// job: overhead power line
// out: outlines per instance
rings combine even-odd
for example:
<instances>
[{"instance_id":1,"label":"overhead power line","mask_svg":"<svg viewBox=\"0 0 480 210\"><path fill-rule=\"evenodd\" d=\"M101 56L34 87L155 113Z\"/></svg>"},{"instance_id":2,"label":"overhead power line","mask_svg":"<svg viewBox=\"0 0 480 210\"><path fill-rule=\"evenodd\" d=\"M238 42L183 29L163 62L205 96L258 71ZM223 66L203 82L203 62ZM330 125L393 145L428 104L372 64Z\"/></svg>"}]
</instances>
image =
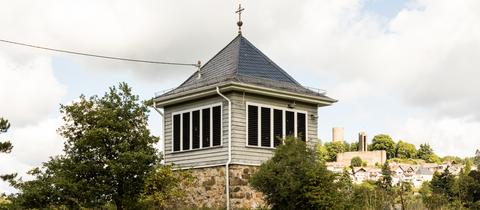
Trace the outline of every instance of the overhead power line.
<instances>
[{"instance_id":1,"label":"overhead power line","mask_svg":"<svg viewBox=\"0 0 480 210\"><path fill-rule=\"evenodd\" d=\"M96 54L86 53L74 51L59 49L52 48L29 44L18 42L8 40L0 39L0 42L17 45L28 47L45 50L58 52L77 55L106 59L125 61L132 62L148 63L153 64L169 65L186 66L190 66L199 67L200 65L200 61L196 64L189 63L167 62L161 61L145 60L129 58L100 55Z\"/></svg>"}]
</instances>

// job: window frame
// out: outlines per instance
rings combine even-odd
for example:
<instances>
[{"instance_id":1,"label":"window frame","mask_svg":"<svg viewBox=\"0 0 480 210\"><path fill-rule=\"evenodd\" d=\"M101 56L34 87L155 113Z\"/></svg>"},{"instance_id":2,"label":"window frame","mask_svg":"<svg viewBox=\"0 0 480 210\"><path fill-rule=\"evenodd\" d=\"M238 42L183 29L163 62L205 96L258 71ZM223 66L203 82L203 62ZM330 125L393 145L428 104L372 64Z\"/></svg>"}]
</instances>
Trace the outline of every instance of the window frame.
<instances>
[{"instance_id":1,"label":"window frame","mask_svg":"<svg viewBox=\"0 0 480 210\"><path fill-rule=\"evenodd\" d=\"M245 139L245 147L255 148L270 149L275 149L274 142L274 110L282 110L282 138L286 138L286 112L289 111L294 113L294 137L296 138L298 137L297 124L298 120L297 113L305 114L305 142L308 142L309 138L308 137L308 111L294 109L272 105L268 105L260 103L247 101L245 104L245 128L246 132ZM248 125L249 118L248 117L249 113L248 112L248 107L249 105L258 107L258 117L257 121L258 127L258 131L259 131L257 136L258 140L257 145L248 145L248 136L249 132ZM271 125L270 132L270 147L261 146L261 137L260 133L261 129L261 115L260 111L262 107L270 109L270 127Z\"/></svg>"},{"instance_id":2,"label":"window frame","mask_svg":"<svg viewBox=\"0 0 480 210\"><path fill-rule=\"evenodd\" d=\"M223 103L219 102L220 103L216 103L183 110L177 111L171 113L171 153L177 153L193 151L202 150L221 147L223 146ZM220 106L220 145L213 146L213 107L218 107L216 106ZM210 109L210 123L209 121L210 127L210 145L207 147L203 147L203 120L202 122L203 114L203 109ZM200 111L199 118L200 116L199 125L200 133L199 139L200 143L199 148L193 148L192 141L193 125L192 127L193 121L193 111ZM182 117L184 113L190 113L190 117L189 121L190 127L190 134L189 132L190 137L189 141L190 141L189 149L185 150L183 148L183 117ZM180 150L174 151L174 115L180 115Z\"/></svg>"}]
</instances>

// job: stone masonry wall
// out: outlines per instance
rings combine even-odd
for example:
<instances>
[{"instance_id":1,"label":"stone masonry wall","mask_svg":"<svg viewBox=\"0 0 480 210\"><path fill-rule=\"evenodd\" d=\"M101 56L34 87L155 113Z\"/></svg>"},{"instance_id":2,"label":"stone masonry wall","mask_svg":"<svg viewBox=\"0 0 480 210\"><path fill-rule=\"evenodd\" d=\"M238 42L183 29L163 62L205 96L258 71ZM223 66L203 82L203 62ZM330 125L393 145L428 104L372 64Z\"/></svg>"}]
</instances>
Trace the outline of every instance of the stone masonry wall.
<instances>
[{"instance_id":1,"label":"stone masonry wall","mask_svg":"<svg viewBox=\"0 0 480 210\"><path fill-rule=\"evenodd\" d=\"M256 191L249 185L248 181L252 175L258 167L256 166L232 165L230 167L230 199L231 205L233 209L242 208L255 208L261 206L265 206L262 193Z\"/></svg>"},{"instance_id":2,"label":"stone masonry wall","mask_svg":"<svg viewBox=\"0 0 480 210\"><path fill-rule=\"evenodd\" d=\"M196 178L194 184L186 190L187 194L187 205L200 208L202 207L215 208L225 208L226 203L225 190L225 166L217 166L215 167L209 167L205 168L191 169L192 175ZM250 187L248 180L257 167L255 166L234 165L230 165L230 201L231 209L246 208L253 208L264 205L263 197L261 193L257 192Z\"/></svg>"}]
</instances>

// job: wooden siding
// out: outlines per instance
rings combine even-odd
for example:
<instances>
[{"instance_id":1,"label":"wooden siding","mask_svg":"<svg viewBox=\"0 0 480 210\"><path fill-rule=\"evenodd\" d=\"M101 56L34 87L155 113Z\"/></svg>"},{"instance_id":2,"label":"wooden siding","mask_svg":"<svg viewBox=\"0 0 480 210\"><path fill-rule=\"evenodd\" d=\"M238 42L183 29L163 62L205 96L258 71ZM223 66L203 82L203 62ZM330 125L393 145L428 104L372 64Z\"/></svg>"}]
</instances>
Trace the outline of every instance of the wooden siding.
<instances>
[{"instance_id":1,"label":"wooden siding","mask_svg":"<svg viewBox=\"0 0 480 210\"><path fill-rule=\"evenodd\" d=\"M165 107L164 112L165 121L164 125L165 143L164 147L165 149L165 163L169 164L172 163L182 168L197 167L226 164L228 156L228 102L219 96L209 98L173 106L169 107ZM193 109L206 106L214 105L219 103L222 104L222 144L218 146L192 150L172 152L172 113Z\"/></svg>"},{"instance_id":2,"label":"wooden siding","mask_svg":"<svg viewBox=\"0 0 480 210\"><path fill-rule=\"evenodd\" d=\"M172 163L183 168L226 164L228 157L228 102L219 96L215 96L207 99L197 100L193 102L173 106L165 108L165 125L164 129L165 133L165 161L167 164ZM196 108L197 107L212 105L222 103L222 145L220 146L202 149L177 152L172 152L172 113ZM254 103L268 106L281 107L286 108L288 104L294 101L283 100L256 95L233 92L224 94L232 101L232 164L258 165L267 160L272 156L274 148L261 148L246 146L246 103ZM313 105L296 102L295 110L306 112L307 124L307 143L311 145L318 143L317 130L317 119L311 116L317 116L317 106Z\"/></svg>"},{"instance_id":3,"label":"wooden siding","mask_svg":"<svg viewBox=\"0 0 480 210\"><path fill-rule=\"evenodd\" d=\"M232 102L232 163L237 164L258 165L272 157L274 149L270 148L266 148L246 146L246 103L254 103L268 106L281 107L286 108L288 104L294 101L283 100L256 95L239 93L231 93L226 95ZM307 144L312 145L318 143L317 130L317 120L310 115L317 116L317 106L296 102L295 110L307 112L307 119L308 133Z\"/></svg>"}]
</instances>

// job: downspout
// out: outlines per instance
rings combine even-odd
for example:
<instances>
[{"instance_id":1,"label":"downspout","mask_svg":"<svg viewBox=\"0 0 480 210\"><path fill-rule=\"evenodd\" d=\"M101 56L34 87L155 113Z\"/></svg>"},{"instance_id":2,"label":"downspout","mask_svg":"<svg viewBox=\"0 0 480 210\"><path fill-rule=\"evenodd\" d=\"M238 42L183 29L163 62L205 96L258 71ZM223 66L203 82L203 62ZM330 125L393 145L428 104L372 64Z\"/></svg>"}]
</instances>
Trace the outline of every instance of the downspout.
<instances>
[{"instance_id":1,"label":"downspout","mask_svg":"<svg viewBox=\"0 0 480 210\"><path fill-rule=\"evenodd\" d=\"M229 166L231 162L232 158L231 151L231 133L232 129L231 124L232 120L231 116L232 112L231 105L232 105L231 100L221 93L220 92L218 85L216 88L217 93L226 100L227 100L228 104L228 113L229 111L228 118L228 159L225 165L225 169L226 189L226 200L227 210L230 210L230 201L229 186L230 188L229 181Z\"/></svg>"},{"instance_id":2,"label":"downspout","mask_svg":"<svg viewBox=\"0 0 480 210\"><path fill-rule=\"evenodd\" d=\"M158 112L161 116L162 120L162 124L163 128L162 129L161 136L163 143L163 152L162 152L164 164L166 162L165 149L165 137L164 133L165 135L164 128L165 128L164 124L165 122L164 117L164 113L156 107L156 103L154 99L153 102L153 109Z\"/></svg>"}]
</instances>

